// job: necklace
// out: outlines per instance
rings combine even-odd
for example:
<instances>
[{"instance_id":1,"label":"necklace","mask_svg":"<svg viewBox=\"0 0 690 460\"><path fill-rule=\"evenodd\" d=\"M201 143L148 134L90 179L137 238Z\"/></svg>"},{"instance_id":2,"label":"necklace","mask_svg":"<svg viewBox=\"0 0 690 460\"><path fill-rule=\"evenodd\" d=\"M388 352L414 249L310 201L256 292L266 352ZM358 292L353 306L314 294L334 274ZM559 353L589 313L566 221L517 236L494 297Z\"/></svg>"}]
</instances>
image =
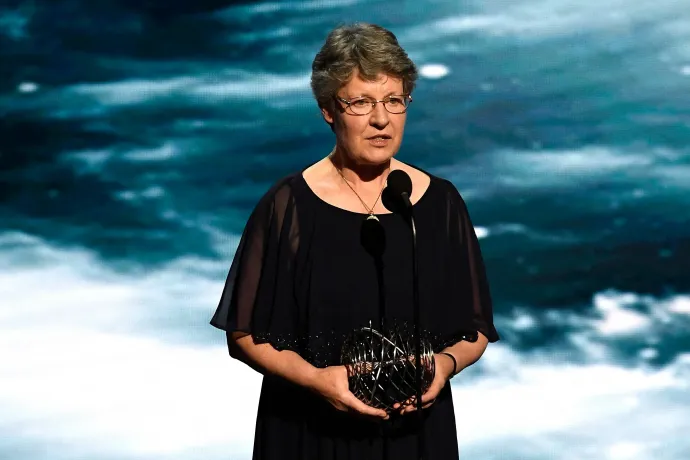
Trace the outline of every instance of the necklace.
<instances>
[{"instance_id":1,"label":"necklace","mask_svg":"<svg viewBox=\"0 0 690 460\"><path fill-rule=\"evenodd\" d=\"M344 176L339 168L335 167L336 170L348 187L350 188L360 201L369 214L366 220L374 220L379 221L378 217L374 213L374 209L382 195L382 193L385 187L385 182L378 195L376 200L371 208L369 208L361 197L350 184Z\"/></svg>"}]
</instances>

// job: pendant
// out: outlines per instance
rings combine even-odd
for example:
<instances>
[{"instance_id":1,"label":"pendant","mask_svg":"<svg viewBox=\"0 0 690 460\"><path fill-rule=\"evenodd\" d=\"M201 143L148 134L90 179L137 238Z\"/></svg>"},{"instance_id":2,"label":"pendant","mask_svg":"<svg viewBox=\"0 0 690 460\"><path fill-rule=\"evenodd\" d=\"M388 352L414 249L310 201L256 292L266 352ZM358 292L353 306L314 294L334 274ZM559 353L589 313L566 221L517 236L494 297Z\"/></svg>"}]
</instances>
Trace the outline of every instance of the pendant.
<instances>
[{"instance_id":1,"label":"pendant","mask_svg":"<svg viewBox=\"0 0 690 460\"><path fill-rule=\"evenodd\" d=\"M373 214L369 214L369 216L365 219L368 220L372 220L379 221L378 217Z\"/></svg>"}]
</instances>

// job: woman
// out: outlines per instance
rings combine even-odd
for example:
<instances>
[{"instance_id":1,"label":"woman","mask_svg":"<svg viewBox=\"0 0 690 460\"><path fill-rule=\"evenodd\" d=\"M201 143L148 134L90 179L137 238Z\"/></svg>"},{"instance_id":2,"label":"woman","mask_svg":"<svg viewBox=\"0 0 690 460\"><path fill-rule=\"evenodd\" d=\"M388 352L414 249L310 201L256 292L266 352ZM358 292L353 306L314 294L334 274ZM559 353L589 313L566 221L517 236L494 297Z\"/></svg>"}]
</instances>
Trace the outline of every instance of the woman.
<instances>
[{"instance_id":1,"label":"woman","mask_svg":"<svg viewBox=\"0 0 690 460\"><path fill-rule=\"evenodd\" d=\"M499 340L492 319L491 301L479 247L465 204L453 184L395 159L403 137L407 110L418 72L392 33L377 25L357 24L333 29L313 62L312 88L324 118L335 134L335 147L327 157L276 183L261 199L249 219L231 267L219 306L210 324L227 331L229 353L264 374L254 442L254 459L415 459L421 457L437 460L458 458L457 436L449 379L480 358L488 342ZM395 406L395 412L378 409L361 402L350 392L346 368L340 364L340 349L348 332L384 319L390 324L409 324L413 319L411 231L406 221L386 208L381 199L389 171L400 169L411 177L419 259L420 326L431 339L435 363L434 380L423 396L422 418L414 405ZM423 452L417 452L420 431L423 438Z\"/></svg>"}]
</instances>

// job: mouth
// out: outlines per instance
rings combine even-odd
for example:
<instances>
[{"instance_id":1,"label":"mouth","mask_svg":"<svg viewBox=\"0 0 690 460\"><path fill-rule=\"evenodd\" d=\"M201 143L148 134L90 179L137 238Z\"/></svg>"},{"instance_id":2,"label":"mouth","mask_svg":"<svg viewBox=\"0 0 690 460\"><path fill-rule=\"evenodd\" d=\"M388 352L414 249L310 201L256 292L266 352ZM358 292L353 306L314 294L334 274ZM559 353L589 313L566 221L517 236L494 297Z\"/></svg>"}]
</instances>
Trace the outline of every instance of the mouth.
<instances>
[{"instance_id":1,"label":"mouth","mask_svg":"<svg viewBox=\"0 0 690 460\"><path fill-rule=\"evenodd\" d=\"M369 145L375 148L384 148L388 147L392 136L381 134L383 135L378 135L366 138Z\"/></svg>"}]
</instances>

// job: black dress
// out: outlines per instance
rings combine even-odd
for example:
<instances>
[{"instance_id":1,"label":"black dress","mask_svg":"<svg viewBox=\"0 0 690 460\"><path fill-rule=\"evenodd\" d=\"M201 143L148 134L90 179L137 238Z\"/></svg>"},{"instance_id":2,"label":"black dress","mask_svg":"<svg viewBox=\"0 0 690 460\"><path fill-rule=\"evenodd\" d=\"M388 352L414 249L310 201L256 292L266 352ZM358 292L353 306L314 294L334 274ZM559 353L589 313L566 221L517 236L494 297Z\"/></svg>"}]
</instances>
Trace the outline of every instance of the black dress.
<instances>
[{"instance_id":1,"label":"black dress","mask_svg":"<svg viewBox=\"0 0 690 460\"><path fill-rule=\"evenodd\" d=\"M292 350L317 367L340 364L340 347L346 334L355 328L378 323L382 314L389 324L411 324L413 316L411 232L408 224L399 214L378 214L379 226L365 220L367 215L341 209L325 202L310 189L300 172L280 180L264 195L249 218L229 272L220 303L210 324L229 332L240 331L252 335L256 343L269 343L279 350ZM338 411L319 396L276 377L264 377L257 416L253 458L257 460L351 460L417 459L420 423L424 431L425 459L442 460L458 459L457 433L450 384L446 385L434 404L423 412L422 421L415 412L383 422L366 420ZM478 330L494 343L499 337L493 325L491 300L480 250L464 201L451 182L431 175L429 188L414 206L419 264L420 327L431 339L435 353L461 340L476 340Z\"/></svg>"}]
</instances>

